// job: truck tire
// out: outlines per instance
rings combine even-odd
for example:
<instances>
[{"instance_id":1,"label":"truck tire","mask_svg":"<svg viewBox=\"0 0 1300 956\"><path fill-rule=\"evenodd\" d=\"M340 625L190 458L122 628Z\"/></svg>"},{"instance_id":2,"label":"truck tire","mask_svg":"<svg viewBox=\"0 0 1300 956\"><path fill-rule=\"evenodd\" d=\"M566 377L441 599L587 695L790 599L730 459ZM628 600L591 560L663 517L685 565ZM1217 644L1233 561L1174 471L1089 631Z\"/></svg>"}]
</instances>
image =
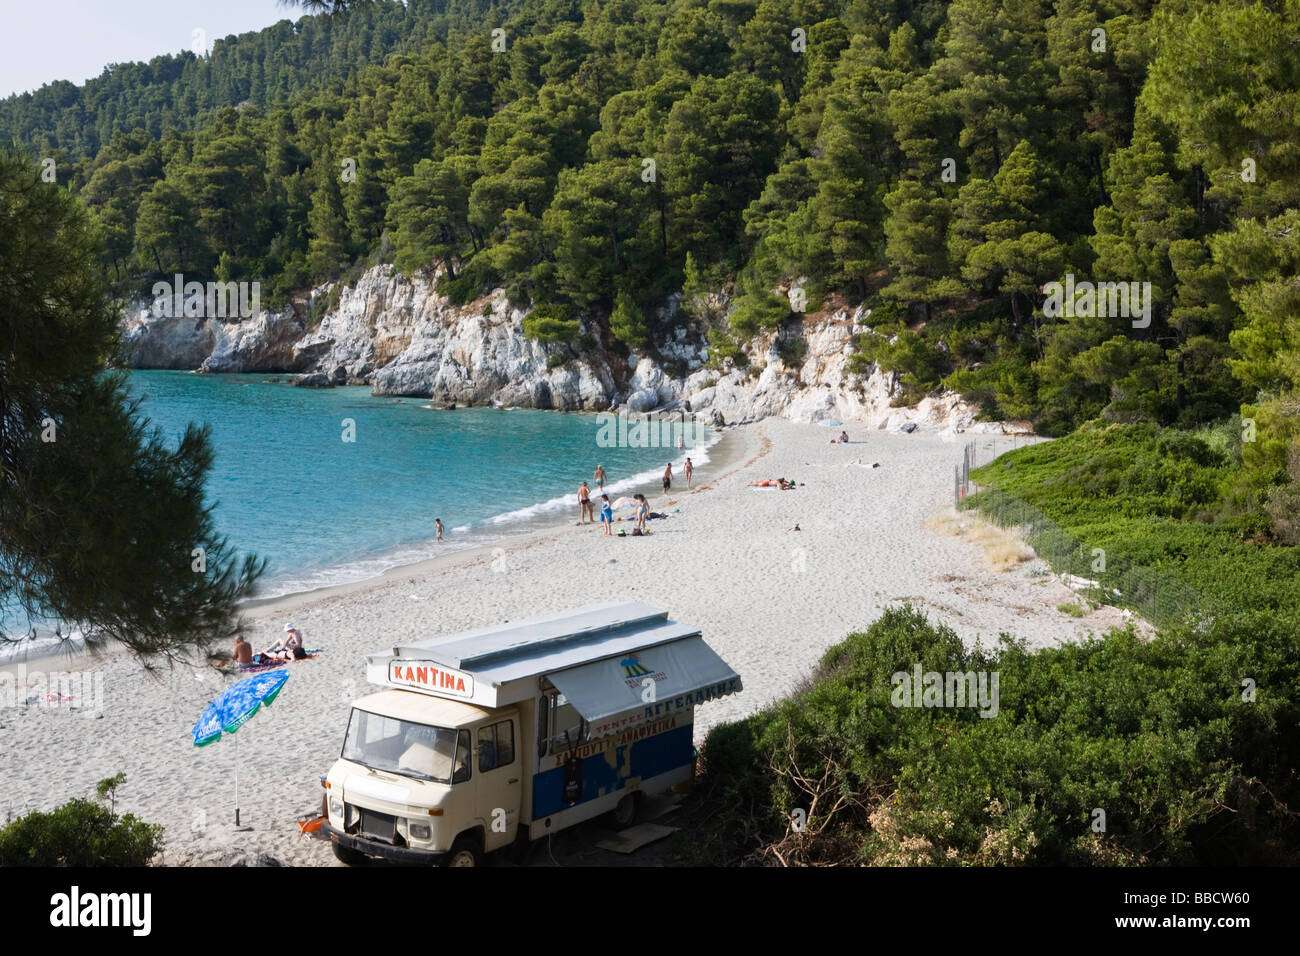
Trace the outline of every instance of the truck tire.
<instances>
[{"instance_id":1,"label":"truck tire","mask_svg":"<svg viewBox=\"0 0 1300 956\"><path fill-rule=\"evenodd\" d=\"M366 864L369 858L364 854L356 850L341 845L341 844L331 841L333 853L337 860L349 866L357 866Z\"/></svg>"},{"instance_id":2,"label":"truck tire","mask_svg":"<svg viewBox=\"0 0 1300 956\"><path fill-rule=\"evenodd\" d=\"M482 854L480 840L472 834L462 834L456 838L442 865L446 867L454 867L461 866L476 867L482 865Z\"/></svg>"},{"instance_id":3,"label":"truck tire","mask_svg":"<svg viewBox=\"0 0 1300 956\"><path fill-rule=\"evenodd\" d=\"M641 793L636 791L625 794L613 810L609 811L607 818L610 825L617 830L627 829L635 823L639 812Z\"/></svg>"}]
</instances>

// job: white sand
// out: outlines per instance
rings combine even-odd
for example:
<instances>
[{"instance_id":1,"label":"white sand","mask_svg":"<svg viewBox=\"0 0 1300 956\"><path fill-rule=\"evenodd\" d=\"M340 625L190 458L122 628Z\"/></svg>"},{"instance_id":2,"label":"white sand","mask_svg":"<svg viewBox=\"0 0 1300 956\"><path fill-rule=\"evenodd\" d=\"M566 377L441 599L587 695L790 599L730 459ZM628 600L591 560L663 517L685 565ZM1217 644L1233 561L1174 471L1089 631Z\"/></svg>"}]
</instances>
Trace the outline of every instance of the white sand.
<instances>
[{"instance_id":1,"label":"white sand","mask_svg":"<svg viewBox=\"0 0 1300 956\"><path fill-rule=\"evenodd\" d=\"M1037 647L1105 630L1121 618L1106 607L1077 620L1056 609L1074 595L1033 562L1004 573L992 571L976 544L925 528L926 521L952 504L953 465L961 459L961 446L921 432L905 435L849 429L853 444L827 444L838 431L771 419L731 432L711 471L697 472L693 493L679 487L666 504L658 488L644 489L654 509L681 512L652 523L650 538L603 538L599 526L565 527L514 542L507 550L466 552L357 585L265 603L250 610L254 648L271 643L290 616L323 656L293 665L281 697L238 732L242 820L252 831L233 832L233 737L199 750L190 743L190 730L205 704L233 679L208 666L178 667L150 677L133 659L108 659L91 665L103 683L102 720L62 707L0 708L0 815L51 808L74 796L90 796L97 781L120 770L128 777L116 796L118 808L167 826L166 862L224 862L265 853L284 863L332 864L328 847L300 836L294 819L320 807L319 777L339 753L350 700L365 692L362 654L403 642L601 601L635 599L665 608L676 618L699 626L712 647L742 675L745 691L697 710L697 739L712 725L753 712L791 689L828 647L871 623L886 606L910 600L969 640L1011 632ZM795 491L750 491L747 481L781 475L804 483ZM981 463L1012 446L1011 437L978 436Z\"/></svg>"}]
</instances>

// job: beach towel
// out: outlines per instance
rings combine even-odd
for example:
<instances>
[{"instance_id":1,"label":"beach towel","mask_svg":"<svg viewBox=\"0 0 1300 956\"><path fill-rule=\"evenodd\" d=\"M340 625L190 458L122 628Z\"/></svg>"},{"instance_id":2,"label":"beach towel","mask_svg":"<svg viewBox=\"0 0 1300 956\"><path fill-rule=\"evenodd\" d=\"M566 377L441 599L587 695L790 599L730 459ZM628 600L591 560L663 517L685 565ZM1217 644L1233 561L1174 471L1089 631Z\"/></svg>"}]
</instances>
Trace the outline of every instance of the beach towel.
<instances>
[{"instance_id":1,"label":"beach towel","mask_svg":"<svg viewBox=\"0 0 1300 956\"><path fill-rule=\"evenodd\" d=\"M257 663L243 664L239 665L239 670L244 673L256 673L278 667L293 662L293 663L313 659L318 656L323 651L320 649L307 649L304 657L295 659L292 661L274 661L263 663Z\"/></svg>"}]
</instances>

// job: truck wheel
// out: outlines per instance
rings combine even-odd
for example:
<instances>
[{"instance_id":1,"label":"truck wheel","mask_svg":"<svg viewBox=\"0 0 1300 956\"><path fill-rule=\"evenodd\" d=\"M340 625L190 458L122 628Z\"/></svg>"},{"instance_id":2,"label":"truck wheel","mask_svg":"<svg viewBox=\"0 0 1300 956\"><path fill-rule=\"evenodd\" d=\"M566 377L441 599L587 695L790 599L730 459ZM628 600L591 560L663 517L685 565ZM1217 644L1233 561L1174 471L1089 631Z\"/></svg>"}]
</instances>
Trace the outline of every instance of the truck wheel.
<instances>
[{"instance_id":1,"label":"truck wheel","mask_svg":"<svg viewBox=\"0 0 1300 956\"><path fill-rule=\"evenodd\" d=\"M634 824L638 814L641 795L638 791L625 794L614 809L609 812L608 819L611 825L618 830L626 829Z\"/></svg>"},{"instance_id":2,"label":"truck wheel","mask_svg":"<svg viewBox=\"0 0 1300 956\"><path fill-rule=\"evenodd\" d=\"M448 867L476 867L481 865L482 857L480 846L478 840L470 834L464 834L456 838L442 865Z\"/></svg>"},{"instance_id":3,"label":"truck wheel","mask_svg":"<svg viewBox=\"0 0 1300 956\"><path fill-rule=\"evenodd\" d=\"M352 866L365 865L368 861L366 855L356 850L341 845L331 841L332 848L334 856L341 862L347 865Z\"/></svg>"}]
</instances>

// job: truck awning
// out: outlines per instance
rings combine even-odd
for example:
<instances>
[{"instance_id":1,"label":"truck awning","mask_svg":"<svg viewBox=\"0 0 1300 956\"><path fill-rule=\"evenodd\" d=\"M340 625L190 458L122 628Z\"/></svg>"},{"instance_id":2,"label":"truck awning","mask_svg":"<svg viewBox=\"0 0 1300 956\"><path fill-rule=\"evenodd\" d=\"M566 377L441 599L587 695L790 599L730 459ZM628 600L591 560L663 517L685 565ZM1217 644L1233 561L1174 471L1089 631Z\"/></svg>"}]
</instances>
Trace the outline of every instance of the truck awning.
<instances>
[{"instance_id":1,"label":"truck awning","mask_svg":"<svg viewBox=\"0 0 1300 956\"><path fill-rule=\"evenodd\" d=\"M742 690L741 678L698 636L670 642L548 674L549 679L590 725L589 738L601 737Z\"/></svg>"}]
</instances>

